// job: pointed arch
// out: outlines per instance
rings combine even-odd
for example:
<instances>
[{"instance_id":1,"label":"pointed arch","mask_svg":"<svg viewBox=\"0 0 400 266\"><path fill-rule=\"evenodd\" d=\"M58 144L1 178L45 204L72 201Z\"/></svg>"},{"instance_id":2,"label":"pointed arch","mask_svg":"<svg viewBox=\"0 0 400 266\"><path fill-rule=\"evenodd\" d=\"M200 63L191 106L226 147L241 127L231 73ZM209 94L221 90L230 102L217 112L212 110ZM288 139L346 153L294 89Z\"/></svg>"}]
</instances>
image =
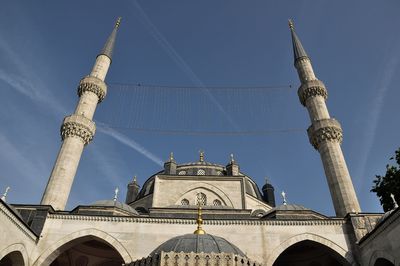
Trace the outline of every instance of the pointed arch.
<instances>
[{"instance_id":1,"label":"pointed arch","mask_svg":"<svg viewBox=\"0 0 400 266\"><path fill-rule=\"evenodd\" d=\"M13 256L18 256L21 258L17 258L18 262L17 265L20 265L29 266L29 262L27 253L24 245L19 243L14 244L10 245L2 250L1 249L0 256L0 261L8 255L13 254Z\"/></svg>"},{"instance_id":2,"label":"pointed arch","mask_svg":"<svg viewBox=\"0 0 400 266\"><path fill-rule=\"evenodd\" d=\"M132 261L132 259L128 252L122 244L115 238L109 234L103 231L96 229L92 228L75 232L68 235L64 237L46 249L38 258L33 265L34 266L50 265L51 262L55 259L64 251L68 249L72 246L79 242L92 238L101 240L105 242L117 251L126 264Z\"/></svg>"},{"instance_id":3,"label":"pointed arch","mask_svg":"<svg viewBox=\"0 0 400 266\"><path fill-rule=\"evenodd\" d=\"M307 233L303 233L305 234L300 234L292 237L286 240L273 250L269 257L268 257L266 265L273 265L280 255L288 248L292 246L297 243L308 240L318 243L331 249L340 255L345 260L351 265L353 265L353 259L350 253L337 244L330 240L315 234Z\"/></svg>"},{"instance_id":4,"label":"pointed arch","mask_svg":"<svg viewBox=\"0 0 400 266\"><path fill-rule=\"evenodd\" d=\"M219 198L224 204L225 205L230 207L234 207L232 202L226 193L222 190L214 185L204 182L198 182L198 183L188 186L184 192L180 194L177 202L178 206L181 200L186 194L191 192L197 189L203 189L219 197Z\"/></svg>"},{"instance_id":5,"label":"pointed arch","mask_svg":"<svg viewBox=\"0 0 400 266\"><path fill-rule=\"evenodd\" d=\"M374 266L378 259L384 259L393 264L394 266L395 264L396 266L394 257L389 254L386 252L382 250L378 250L374 251L371 257L369 262L369 266Z\"/></svg>"}]
</instances>

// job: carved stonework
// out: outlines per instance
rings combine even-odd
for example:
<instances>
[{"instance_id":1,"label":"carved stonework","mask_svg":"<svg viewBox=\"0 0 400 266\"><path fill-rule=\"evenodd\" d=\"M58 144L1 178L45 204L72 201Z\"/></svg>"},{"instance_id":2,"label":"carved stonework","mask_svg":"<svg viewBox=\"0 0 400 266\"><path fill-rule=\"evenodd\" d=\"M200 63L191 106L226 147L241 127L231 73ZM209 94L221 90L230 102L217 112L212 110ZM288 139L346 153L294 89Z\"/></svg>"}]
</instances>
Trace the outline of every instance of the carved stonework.
<instances>
[{"instance_id":1,"label":"carved stonework","mask_svg":"<svg viewBox=\"0 0 400 266\"><path fill-rule=\"evenodd\" d=\"M87 145L93 138L95 131L95 127L94 123L90 120L82 116L74 115L65 118L60 130L62 140L63 140L68 137L77 137L81 138L84 144Z\"/></svg>"},{"instance_id":2,"label":"carved stonework","mask_svg":"<svg viewBox=\"0 0 400 266\"><path fill-rule=\"evenodd\" d=\"M107 92L107 87L105 83L101 80L97 78L88 76L90 77L86 77L80 81L80 83L78 87L78 94L80 97L83 93L88 92L90 92L95 93L98 97L98 103L99 103L104 100L105 97Z\"/></svg>"},{"instance_id":3,"label":"carved stonework","mask_svg":"<svg viewBox=\"0 0 400 266\"><path fill-rule=\"evenodd\" d=\"M320 144L325 141L337 142L340 144L342 143L343 137L342 129L337 127L329 126L328 127L324 127L320 128L319 129L312 132L309 132L309 139L314 148L318 150Z\"/></svg>"},{"instance_id":4,"label":"carved stonework","mask_svg":"<svg viewBox=\"0 0 400 266\"><path fill-rule=\"evenodd\" d=\"M133 266L219 266L235 266L261 266L261 264L248 258L244 257L231 253L213 253L215 252L207 253L196 253L192 252L188 253L182 252L163 252L162 250L161 254L155 254L152 258L151 256L134 261L126 265Z\"/></svg>"},{"instance_id":5,"label":"carved stonework","mask_svg":"<svg viewBox=\"0 0 400 266\"><path fill-rule=\"evenodd\" d=\"M298 93L299 99L302 105L305 106L306 104L307 99L311 97L321 96L322 97L326 100L328 96L327 90L322 82L318 80L311 80L304 84L299 88Z\"/></svg>"}]
</instances>

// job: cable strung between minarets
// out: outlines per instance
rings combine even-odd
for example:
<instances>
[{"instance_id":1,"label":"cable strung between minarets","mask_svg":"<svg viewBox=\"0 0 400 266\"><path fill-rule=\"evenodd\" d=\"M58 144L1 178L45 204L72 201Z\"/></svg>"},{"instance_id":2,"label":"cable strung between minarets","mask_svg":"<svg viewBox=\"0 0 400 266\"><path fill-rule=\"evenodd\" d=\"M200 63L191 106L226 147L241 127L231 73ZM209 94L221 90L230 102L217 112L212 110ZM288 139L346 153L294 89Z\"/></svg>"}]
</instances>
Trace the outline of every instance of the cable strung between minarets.
<instances>
[{"instance_id":1,"label":"cable strung between minarets","mask_svg":"<svg viewBox=\"0 0 400 266\"><path fill-rule=\"evenodd\" d=\"M107 92L107 87L104 81L111 63L117 32L122 18L118 18L114 28L107 41L97 58L90 75L83 78L78 87L78 94L80 98L73 115L65 117L61 129L61 137L63 141L54 166L41 201L41 205L50 205L57 210L64 210L69 196L72 185L83 150L84 146L88 144L93 138L96 129L95 124L92 120L98 103L103 101Z\"/></svg>"},{"instance_id":2,"label":"cable strung between minarets","mask_svg":"<svg viewBox=\"0 0 400 266\"><path fill-rule=\"evenodd\" d=\"M341 126L338 121L330 117L326 104L327 92L325 85L315 77L311 62L294 30L293 22L289 19L289 25L291 32L294 55L294 65L297 70L301 85L298 91L298 94L301 104L307 108L311 121L311 125L307 130L310 141L314 148L318 150L320 154L331 195L337 217L343 217L348 213L357 212L361 211L351 179L340 145L343 137Z\"/></svg>"}]
</instances>

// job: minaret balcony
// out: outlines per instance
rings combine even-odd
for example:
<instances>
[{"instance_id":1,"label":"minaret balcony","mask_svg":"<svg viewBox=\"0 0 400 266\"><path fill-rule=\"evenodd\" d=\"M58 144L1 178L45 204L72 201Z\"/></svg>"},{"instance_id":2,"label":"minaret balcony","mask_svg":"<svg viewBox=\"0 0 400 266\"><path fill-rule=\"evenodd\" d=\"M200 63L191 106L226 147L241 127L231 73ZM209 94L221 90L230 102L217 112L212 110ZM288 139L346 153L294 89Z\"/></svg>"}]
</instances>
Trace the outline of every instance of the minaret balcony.
<instances>
[{"instance_id":1,"label":"minaret balcony","mask_svg":"<svg viewBox=\"0 0 400 266\"><path fill-rule=\"evenodd\" d=\"M61 132L61 136L62 140L63 140L68 137L77 137L81 139L86 146L91 140L92 140L95 133L96 129L95 123L91 120L81 115L74 115L76 114L69 116L65 117L62 125L60 130Z\"/></svg>"},{"instance_id":2,"label":"minaret balcony","mask_svg":"<svg viewBox=\"0 0 400 266\"><path fill-rule=\"evenodd\" d=\"M306 102L308 98L313 97L321 96L322 97L326 100L328 96L328 94L325 86L323 82L319 80L309 80L304 83L299 87L298 92L299 99L303 106L306 106Z\"/></svg>"},{"instance_id":3,"label":"minaret balcony","mask_svg":"<svg viewBox=\"0 0 400 266\"><path fill-rule=\"evenodd\" d=\"M83 93L91 92L97 95L98 97L98 103L102 102L104 99L107 93L107 86L104 81L96 77L91 76L87 76L81 80L79 85L78 88L78 95L80 98Z\"/></svg>"},{"instance_id":4,"label":"minaret balcony","mask_svg":"<svg viewBox=\"0 0 400 266\"><path fill-rule=\"evenodd\" d=\"M306 130L308 134L310 142L317 151L320 145L320 144L327 141L336 142L341 144L343 139L343 134L341 126L339 122L336 119L331 118L327 119L324 119L313 121L312 125Z\"/></svg>"}]
</instances>

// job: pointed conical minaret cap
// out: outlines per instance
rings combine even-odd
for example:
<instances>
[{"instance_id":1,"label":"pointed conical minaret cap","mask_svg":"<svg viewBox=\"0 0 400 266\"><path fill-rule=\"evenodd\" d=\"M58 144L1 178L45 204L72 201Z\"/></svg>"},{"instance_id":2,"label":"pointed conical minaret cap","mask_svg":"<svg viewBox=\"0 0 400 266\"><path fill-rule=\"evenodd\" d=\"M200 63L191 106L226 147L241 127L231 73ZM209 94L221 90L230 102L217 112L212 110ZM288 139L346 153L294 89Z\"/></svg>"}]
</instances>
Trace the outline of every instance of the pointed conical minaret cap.
<instances>
[{"instance_id":1,"label":"pointed conical minaret cap","mask_svg":"<svg viewBox=\"0 0 400 266\"><path fill-rule=\"evenodd\" d=\"M115 44L116 36L117 36L117 32L121 22L121 17L118 17L113 30L107 40L104 46L99 55L104 55L110 58L111 62L112 60L112 56Z\"/></svg>"},{"instance_id":2,"label":"pointed conical minaret cap","mask_svg":"<svg viewBox=\"0 0 400 266\"><path fill-rule=\"evenodd\" d=\"M292 41L294 56L294 61L296 62L298 59L303 58L309 58L298 37L294 29L294 24L292 20L290 18L289 21L289 27L291 31Z\"/></svg>"}]
</instances>

